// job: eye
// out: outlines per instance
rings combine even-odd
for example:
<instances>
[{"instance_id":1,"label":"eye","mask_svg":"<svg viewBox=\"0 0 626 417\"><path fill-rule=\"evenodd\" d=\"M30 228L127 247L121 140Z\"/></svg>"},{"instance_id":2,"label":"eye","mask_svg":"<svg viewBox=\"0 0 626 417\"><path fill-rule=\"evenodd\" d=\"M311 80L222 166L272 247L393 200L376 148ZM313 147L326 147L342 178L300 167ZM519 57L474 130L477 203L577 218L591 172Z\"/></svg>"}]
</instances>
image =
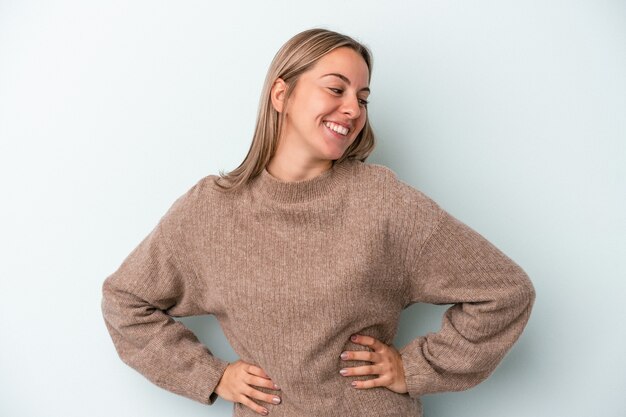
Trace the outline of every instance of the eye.
<instances>
[{"instance_id":1,"label":"eye","mask_svg":"<svg viewBox=\"0 0 626 417\"><path fill-rule=\"evenodd\" d=\"M344 91L342 89L338 88L329 88L329 90L330 90L337 94L340 94ZM361 106L366 107L369 103L369 101L365 99L359 99Z\"/></svg>"}]
</instances>

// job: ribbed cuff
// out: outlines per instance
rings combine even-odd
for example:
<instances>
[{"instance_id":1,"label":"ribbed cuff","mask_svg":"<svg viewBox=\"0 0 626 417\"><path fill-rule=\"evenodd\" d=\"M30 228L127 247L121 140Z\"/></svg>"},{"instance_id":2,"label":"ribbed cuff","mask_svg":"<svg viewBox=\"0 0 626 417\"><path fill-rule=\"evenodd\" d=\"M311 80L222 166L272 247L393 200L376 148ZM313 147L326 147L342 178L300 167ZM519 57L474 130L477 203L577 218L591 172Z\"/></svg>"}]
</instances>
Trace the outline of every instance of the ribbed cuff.
<instances>
[{"instance_id":1,"label":"ribbed cuff","mask_svg":"<svg viewBox=\"0 0 626 417\"><path fill-rule=\"evenodd\" d=\"M218 396L215 392L215 389L220 381L229 363L212 355L209 362L200 367L193 377L196 382L194 389L191 394L192 398L204 404L211 405L217 400Z\"/></svg>"},{"instance_id":2,"label":"ribbed cuff","mask_svg":"<svg viewBox=\"0 0 626 417\"><path fill-rule=\"evenodd\" d=\"M412 398L419 398L424 394L428 392L427 387L434 381L432 368L429 366L422 353L423 337L418 337L399 350L403 365L408 394Z\"/></svg>"}]
</instances>

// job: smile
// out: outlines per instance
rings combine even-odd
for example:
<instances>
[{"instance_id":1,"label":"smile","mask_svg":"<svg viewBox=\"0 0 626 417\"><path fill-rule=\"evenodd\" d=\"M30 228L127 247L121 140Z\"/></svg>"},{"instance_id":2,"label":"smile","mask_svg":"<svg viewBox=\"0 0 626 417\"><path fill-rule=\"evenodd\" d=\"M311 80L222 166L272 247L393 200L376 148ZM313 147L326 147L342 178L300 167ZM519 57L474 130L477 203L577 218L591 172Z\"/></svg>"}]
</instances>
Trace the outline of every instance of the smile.
<instances>
[{"instance_id":1,"label":"smile","mask_svg":"<svg viewBox=\"0 0 626 417\"><path fill-rule=\"evenodd\" d=\"M334 132L338 133L343 136L346 136L349 130L349 129L334 123L330 122L324 122L324 125Z\"/></svg>"}]
</instances>

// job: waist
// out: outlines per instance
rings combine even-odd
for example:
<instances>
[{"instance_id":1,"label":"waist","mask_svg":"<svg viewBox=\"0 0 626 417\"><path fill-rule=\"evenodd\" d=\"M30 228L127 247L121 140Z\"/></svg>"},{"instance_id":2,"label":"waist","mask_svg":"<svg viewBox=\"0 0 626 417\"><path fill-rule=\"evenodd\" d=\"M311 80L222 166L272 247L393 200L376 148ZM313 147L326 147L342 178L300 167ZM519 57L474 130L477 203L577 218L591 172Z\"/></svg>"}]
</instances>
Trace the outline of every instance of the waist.
<instances>
[{"instance_id":1,"label":"waist","mask_svg":"<svg viewBox=\"0 0 626 417\"><path fill-rule=\"evenodd\" d=\"M300 384L298 388L282 387L279 392L258 387L254 388L267 393L278 394L281 398L281 404L273 404L255 399L251 399L263 407L267 408L271 417L422 417L422 405L419 399L410 397L408 393L400 394L383 387L365 388L360 389L350 386L351 380L368 379L372 378L354 377L347 378L342 376L338 379L315 385ZM258 417L258 413L239 403L234 403L233 412L233 417Z\"/></svg>"}]
</instances>

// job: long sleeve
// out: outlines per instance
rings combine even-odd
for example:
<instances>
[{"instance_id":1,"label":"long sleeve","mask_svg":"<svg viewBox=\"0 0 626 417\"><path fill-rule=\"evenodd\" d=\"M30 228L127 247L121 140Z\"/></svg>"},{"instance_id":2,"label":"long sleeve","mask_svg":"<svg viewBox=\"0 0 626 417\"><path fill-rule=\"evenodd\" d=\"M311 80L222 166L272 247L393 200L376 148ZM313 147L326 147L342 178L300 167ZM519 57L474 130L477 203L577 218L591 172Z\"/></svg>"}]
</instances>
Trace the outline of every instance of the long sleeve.
<instances>
[{"instance_id":1,"label":"long sleeve","mask_svg":"<svg viewBox=\"0 0 626 417\"><path fill-rule=\"evenodd\" d=\"M205 404L213 404L218 397L214 390L229 363L213 356L209 349L198 340L191 330L172 318L205 314L201 299L201 287L190 262L175 248L179 246L176 241L185 238L181 225L190 214L188 208L191 193L198 191L195 186L190 192L178 199L158 224L127 257L116 271L105 279L102 288L102 311L105 323L118 354L123 361L160 387Z\"/></svg>"},{"instance_id":2,"label":"long sleeve","mask_svg":"<svg viewBox=\"0 0 626 417\"><path fill-rule=\"evenodd\" d=\"M513 261L478 233L445 211L431 199L403 185L402 189L414 220L403 237L408 247L405 252L406 288L405 306L418 302L434 304L454 304L444 312L440 331L416 338L400 349L409 395L414 398L426 394L448 391L461 391L474 386L488 377L519 337L527 322L535 299L535 290L527 274ZM420 229L420 222L429 226Z\"/></svg>"}]
</instances>

